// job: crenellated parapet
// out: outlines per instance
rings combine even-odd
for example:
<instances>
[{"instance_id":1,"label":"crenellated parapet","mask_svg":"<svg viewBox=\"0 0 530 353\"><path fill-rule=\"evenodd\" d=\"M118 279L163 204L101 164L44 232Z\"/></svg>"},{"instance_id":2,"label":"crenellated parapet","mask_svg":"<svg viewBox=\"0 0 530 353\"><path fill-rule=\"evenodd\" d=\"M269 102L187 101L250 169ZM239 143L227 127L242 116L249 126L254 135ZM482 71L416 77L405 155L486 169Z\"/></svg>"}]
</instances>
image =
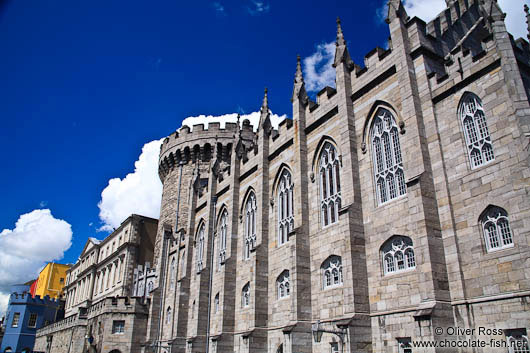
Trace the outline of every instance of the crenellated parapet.
<instances>
[{"instance_id":1,"label":"crenellated parapet","mask_svg":"<svg viewBox=\"0 0 530 353\"><path fill-rule=\"evenodd\" d=\"M52 298L47 295L43 297L37 296L33 297L28 293L12 293L10 299L10 304L20 304L37 305L54 306L58 306L60 303L60 299Z\"/></svg>"},{"instance_id":2,"label":"crenellated parapet","mask_svg":"<svg viewBox=\"0 0 530 353\"><path fill-rule=\"evenodd\" d=\"M159 175L162 181L163 181L168 172L181 163L186 164L190 162L199 161L208 162L215 159L225 163L230 163L230 156L234 147L235 139L238 134L242 136L246 139L254 139L254 133L248 120L243 122L243 126L240 130L236 123L226 123L222 129L220 123L209 123L206 128L203 124L197 124L192 127L184 126L179 130L175 132L165 139L161 147L159 162Z\"/></svg>"}]
</instances>

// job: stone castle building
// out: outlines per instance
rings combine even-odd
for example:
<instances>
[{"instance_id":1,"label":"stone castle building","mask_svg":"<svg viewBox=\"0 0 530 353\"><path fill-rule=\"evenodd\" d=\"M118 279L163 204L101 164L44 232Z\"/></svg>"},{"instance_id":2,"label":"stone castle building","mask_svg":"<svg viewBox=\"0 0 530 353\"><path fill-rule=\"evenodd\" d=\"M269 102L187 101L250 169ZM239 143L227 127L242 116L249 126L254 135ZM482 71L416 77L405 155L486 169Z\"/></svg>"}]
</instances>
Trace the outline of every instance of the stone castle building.
<instances>
[{"instance_id":1,"label":"stone castle building","mask_svg":"<svg viewBox=\"0 0 530 353\"><path fill-rule=\"evenodd\" d=\"M154 251L155 285L147 292L148 316L143 342L120 348L120 352L239 352L243 353L390 352L528 352L528 331L530 327L530 45L523 39L514 39L506 30L503 13L495 0L447 0L447 9L429 23L408 16L400 0L389 0L387 21L390 29L389 49L370 50L362 66L352 62L339 21L335 54L336 88L323 87L313 102L306 93L300 60L297 64L292 97L292 119L283 120L276 130L271 123L267 91L262 103L260 120L255 132L249 122L184 126L163 141L159 162L159 175L164 187ZM419 342L450 346L459 340L497 342L500 346L476 348L413 348ZM475 329L453 333L455 327Z\"/></svg>"},{"instance_id":2,"label":"stone castle building","mask_svg":"<svg viewBox=\"0 0 530 353\"><path fill-rule=\"evenodd\" d=\"M410 352L412 341L438 341L458 338L445 334L448 327L505 329L502 337L490 335L481 338L524 341L530 328L530 174L529 161L530 105L530 51L527 41L515 40L506 32L503 13L495 1L448 1L448 8L429 23L408 16L400 1L390 0L387 20L390 30L389 50L377 48L367 54L363 67L352 62L339 21L335 54L336 88L323 87L314 103L306 94L300 61L297 65L292 96L292 120L283 121L277 130L272 129L266 92L256 134L246 121L239 130L236 124L184 127L166 138L160 150L159 174L164 186L155 257L161 275L151 308L148 342L159 341L173 352ZM333 332L323 334L318 344L312 336L312 329ZM445 329L443 336L434 332L437 326ZM461 338L479 339L478 332Z\"/></svg>"}]
</instances>

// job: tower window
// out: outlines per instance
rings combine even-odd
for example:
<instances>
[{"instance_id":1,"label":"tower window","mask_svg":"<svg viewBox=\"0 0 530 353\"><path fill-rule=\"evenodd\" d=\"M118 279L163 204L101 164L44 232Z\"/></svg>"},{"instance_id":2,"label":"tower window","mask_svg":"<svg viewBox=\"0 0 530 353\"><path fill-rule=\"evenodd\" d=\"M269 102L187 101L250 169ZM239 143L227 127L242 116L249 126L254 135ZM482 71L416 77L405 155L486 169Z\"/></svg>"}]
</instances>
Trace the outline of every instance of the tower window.
<instances>
[{"instance_id":1,"label":"tower window","mask_svg":"<svg viewBox=\"0 0 530 353\"><path fill-rule=\"evenodd\" d=\"M204 248L204 244L205 240L204 235L205 231L205 227L204 223L200 225L199 231L197 237L196 259L197 274L201 272L203 268Z\"/></svg>"},{"instance_id":2,"label":"tower window","mask_svg":"<svg viewBox=\"0 0 530 353\"><path fill-rule=\"evenodd\" d=\"M294 228L294 217L293 194L293 184L290 172L286 169L284 169L281 174L278 189L278 245L282 245L286 243L288 239L288 235Z\"/></svg>"},{"instance_id":3,"label":"tower window","mask_svg":"<svg viewBox=\"0 0 530 353\"><path fill-rule=\"evenodd\" d=\"M374 170L374 179L376 187L376 194L379 205L383 204L406 194L406 187L403 168L403 164L400 144L397 124L393 116L389 110L383 108L379 108L372 123L371 132L371 139Z\"/></svg>"},{"instance_id":4,"label":"tower window","mask_svg":"<svg viewBox=\"0 0 530 353\"><path fill-rule=\"evenodd\" d=\"M219 231L218 229L219 241L219 267L220 269L221 265L225 263L226 259L227 236L228 211L224 210L223 211L220 220Z\"/></svg>"},{"instance_id":5,"label":"tower window","mask_svg":"<svg viewBox=\"0 0 530 353\"><path fill-rule=\"evenodd\" d=\"M277 283L278 299L287 298L290 294L290 274L288 270L284 270L277 279Z\"/></svg>"},{"instance_id":6,"label":"tower window","mask_svg":"<svg viewBox=\"0 0 530 353\"><path fill-rule=\"evenodd\" d=\"M257 209L255 193L251 192L248 197L246 205L245 230L244 259L250 259L250 252L255 248L256 244L256 233Z\"/></svg>"},{"instance_id":7,"label":"tower window","mask_svg":"<svg viewBox=\"0 0 530 353\"><path fill-rule=\"evenodd\" d=\"M470 160L471 168L474 169L491 162L495 159L493 149L491 138L487 124L482 102L475 94L470 93L466 93L461 102L458 111L464 133L467 148L467 152Z\"/></svg>"},{"instance_id":8,"label":"tower window","mask_svg":"<svg viewBox=\"0 0 530 353\"><path fill-rule=\"evenodd\" d=\"M29 319L28 323L28 327L33 328L35 328L37 323L37 319L38 315L35 313L31 313Z\"/></svg>"},{"instance_id":9,"label":"tower window","mask_svg":"<svg viewBox=\"0 0 530 353\"><path fill-rule=\"evenodd\" d=\"M113 323L112 330L112 334L122 334L124 333L125 321L123 320L114 320Z\"/></svg>"},{"instance_id":10,"label":"tower window","mask_svg":"<svg viewBox=\"0 0 530 353\"><path fill-rule=\"evenodd\" d=\"M342 265L342 260L340 256L332 255L326 259L323 263L321 267L323 282L323 288L325 289L334 287L339 286L343 284Z\"/></svg>"},{"instance_id":11,"label":"tower window","mask_svg":"<svg viewBox=\"0 0 530 353\"><path fill-rule=\"evenodd\" d=\"M322 226L327 226L338 221L338 213L341 206L340 164L339 157L336 148L330 142L325 142L320 155L319 164L320 195L321 203L321 218Z\"/></svg>"},{"instance_id":12,"label":"tower window","mask_svg":"<svg viewBox=\"0 0 530 353\"><path fill-rule=\"evenodd\" d=\"M488 252L513 247L514 244L512 232L509 223L507 212L502 208L495 206L489 206L482 214L480 218L486 245Z\"/></svg>"},{"instance_id":13,"label":"tower window","mask_svg":"<svg viewBox=\"0 0 530 353\"><path fill-rule=\"evenodd\" d=\"M242 307L248 307L250 304L250 283L248 283L243 287L242 292Z\"/></svg>"},{"instance_id":14,"label":"tower window","mask_svg":"<svg viewBox=\"0 0 530 353\"><path fill-rule=\"evenodd\" d=\"M394 236L385 242L381 249L381 253L383 265L383 270L385 275L409 270L415 269L416 263L412 241L409 237L401 236Z\"/></svg>"}]
</instances>

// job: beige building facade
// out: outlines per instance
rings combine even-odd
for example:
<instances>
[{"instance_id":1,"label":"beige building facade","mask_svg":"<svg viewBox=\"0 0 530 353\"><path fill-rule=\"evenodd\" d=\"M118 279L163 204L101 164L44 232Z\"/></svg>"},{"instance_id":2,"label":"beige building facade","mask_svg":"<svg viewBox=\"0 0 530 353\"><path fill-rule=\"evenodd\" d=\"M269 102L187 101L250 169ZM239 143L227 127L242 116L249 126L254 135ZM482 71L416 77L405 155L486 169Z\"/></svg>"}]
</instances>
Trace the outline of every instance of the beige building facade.
<instances>
[{"instance_id":1,"label":"beige building facade","mask_svg":"<svg viewBox=\"0 0 530 353\"><path fill-rule=\"evenodd\" d=\"M45 327L38 331L34 350L42 352L65 352L74 353L114 351L140 352L145 336L149 306L144 297L136 297L136 273L138 268L152 263L158 220L133 214L123 221L121 225L102 241L89 237L78 260L67 272L65 292L65 319Z\"/></svg>"},{"instance_id":2,"label":"beige building facade","mask_svg":"<svg viewBox=\"0 0 530 353\"><path fill-rule=\"evenodd\" d=\"M164 186L154 262L162 275L153 296L147 342L157 342L170 352L435 352L445 345L451 351L480 352L518 352L506 344L527 345L530 326L530 173L529 162L530 104L530 49L525 39L514 40L506 30L502 11L496 1L448 1L448 8L430 23L408 16L401 2L390 0L388 18L390 33L389 50L377 48L367 54L363 66L352 62L339 22L335 52L336 88L323 87L313 102L306 93L299 59L295 76L292 119L284 120L277 130L272 128L267 93L262 103L260 123L255 133L247 120L240 130L235 123L184 126L164 140L158 170ZM467 340L501 346L456 348ZM413 348L418 342L439 348Z\"/></svg>"}]
</instances>

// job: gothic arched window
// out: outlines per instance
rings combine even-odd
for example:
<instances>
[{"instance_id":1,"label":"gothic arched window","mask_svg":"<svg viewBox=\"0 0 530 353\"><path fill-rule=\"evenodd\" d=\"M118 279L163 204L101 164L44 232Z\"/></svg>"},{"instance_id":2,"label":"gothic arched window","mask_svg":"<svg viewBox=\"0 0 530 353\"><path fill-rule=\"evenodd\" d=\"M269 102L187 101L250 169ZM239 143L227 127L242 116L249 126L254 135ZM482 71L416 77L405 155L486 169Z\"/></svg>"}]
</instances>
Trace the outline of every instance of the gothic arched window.
<instances>
[{"instance_id":1,"label":"gothic arched window","mask_svg":"<svg viewBox=\"0 0 530 353\"><path fill-rule=\"evenodd\" d=\"M325 260L322 264L321 269L322 273L323 287L325 289L334 287L339 286L343 284L342 265L342 260L340 256L332 255Z\"/></svg>"},{"instance_id":2,"label":"gothic arched window","mask_svg":"<svg viewBox=\"0 0 530 353\"><path fill-rule=\"evenodd\" d=\"M242 307L248 307L250 304L250 283L246 283L242 290Z\"/></svg>"},{"instance_id":3,"label":"gothic arched window","mask_svg":"<svg viewBox=\"0 0 530 353\"><path fill-rule=\"evenodd\" d=\"M484 112L482 102L474 93L466 93L460 103L458 111L464 132L468 154L472 169L488 163L494 160L494 156L493 147Z\"/></svg>"},{"instance_id":4,"label":"gothic arched window","mask_svg":"<svg viewBox=\"0 0 530 353\"><path fill-rule=\"evenodd\" d=\"M255 249L256 243L256 235L257 207L255 193L251 192L248 197L245 207L245 230L244 259L249 259L251 250Z\"/></svg>"},{"instance_id":5,"label":"gothic arched window","mask_svg":"<svg viewBox=\"0 0 530 353\"><path fill-rule=\"evenodd\" d=\"M486 246L488 251L498 250L511 247L514 245L512 232L509 223L507 212L502 208L495 206L489 206L482 214L480 218L484 235Z\"/></svg>"},{"instance_id":6,"label":"gothic arched window","mask_svg":"<svg viewBox=\"0 0 530 353\"><path fill-rule=\"evenodd\" d=\"M202 224L199 229L197 236L196 253L196 261L197 273L201 272L203 268L204 249L205 235L205 226L206 225Z\"/></svg>"},{"instance_id":7,"label":"gothic arched window","mask_svg":"<svg viewBox=\"0 0 530 353\"><path fill-rule=\"evenodd\" d=\"M176 264L175 257L173 257L171 262L170 271L170 289L174 289L175 285L176 269Z\"/></svg>"},{"instance_id":8,"label":"gothic arched window","mask_svg":"<svg viewBox=\"0 0 530 353\"><path fill-rule=\"evenodd\" d=\"M281 174L278 186L278 245L282 245L287 242L289 232L294 229L294 217L293 194L293 189L294 185L292 181L291 174L287 169L284 169Z\"/></svg>"},{"instance_id":9,"label":"gothic arched window","mask_svg":"<svg viewBox=\"0 0 530 353\"><path fill-rule=\"evenodd\" d=\"M321 204L321 212L322 226L326 226L334 223L338 221L338 212L341 206L340 166L339 157L336 148L329 142L325 142L320 154L319 167L320 190Z\"/></svg>"},{"instance_id":10,"label":"gothic arched window","mask_svg":"<svg viewBox=\"0 0 530 353\"><path fill-rule=\"evenodd\" d=\"M371 138L374 173L378 204L380 205L406 194L406 188L398 129L395 119L390 111L383 108L379 108L376 113L371 128Z\"/></svg>"},{"instance_id":11,"label":"gothic arched window","mask_svg":"<svg viewBox=\"0 0 530 353\"><path fill-rule=\"evenodd\" d=\"M172 312L171 307L168 307L166 314L166 324L170 324L171 320L171 316Z\"/></svg>"},{"instance_id":12,"label":"gothic arched window","mask_svg":"<svg viewBox=\"0 0 530 353\"><path fill-rule=\"evenodd\" d=\"M290 274L288 270L284 270L277 279L276 283L277 285L278 299L287 298L290 294Z\"/></svg>"},{"instance_id":13,"label":"gothic arched window","mask_svg":"<svg viewBox=\"0 0 530 353\"><path fill-rule=\"evenodd\" d=\"M410 270L414 269L416 266L416 262L412 240L408 237L402 236L394 236L386 241L381 248L381 252L384 274L388 274Z\"/></svg>"},{"instance_id":14,"label":"gothic arched window","mask_svg":"<svg viewBox=\"0 0 530 353\"><path fill-rule=\"evenodd\" d=\"M215 296L214 303L214 311L215 313L219 312L220 301L219 297L219 293L218 292Z\"/></svg>"},{"instance_id":15,"label":"gothic arched window","mask_svg":"<svg viewBox=\"0 0 530 353\"><path fill-rule=\"evenodd\" d=\"M220 268L222 264L224 264L226 259L227 233L228 216L228 212L225 210L223 210L220 219L218 233L219 241L218 239L219 257L219 261L218 263Z\"/></svg>"}]
</instances>

